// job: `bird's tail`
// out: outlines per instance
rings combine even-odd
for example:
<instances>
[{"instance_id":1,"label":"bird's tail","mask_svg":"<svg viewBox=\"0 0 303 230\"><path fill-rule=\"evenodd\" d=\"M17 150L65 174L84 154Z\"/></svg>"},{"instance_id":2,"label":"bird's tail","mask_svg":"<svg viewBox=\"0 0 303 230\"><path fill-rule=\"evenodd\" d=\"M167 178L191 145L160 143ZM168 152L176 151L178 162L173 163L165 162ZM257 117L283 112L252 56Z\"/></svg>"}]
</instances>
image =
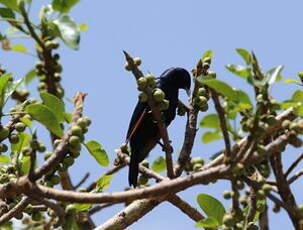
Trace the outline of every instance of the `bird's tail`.
<instances>
[{"instance_id":1,"label":"bird's tail","mask_svg":"<svg viewBox=\"0 0 303 230\"><path fill-rule=\"evenodd\" d=\"M138 176L139 170L139 164L135 156L136 156L136 155L132 153L131 155L132 155L130 160L129 171L129 175L128 179L129 181L129 185L132 186L132 184L135 188L137 185Z\"/></svg>"}]
</instances>

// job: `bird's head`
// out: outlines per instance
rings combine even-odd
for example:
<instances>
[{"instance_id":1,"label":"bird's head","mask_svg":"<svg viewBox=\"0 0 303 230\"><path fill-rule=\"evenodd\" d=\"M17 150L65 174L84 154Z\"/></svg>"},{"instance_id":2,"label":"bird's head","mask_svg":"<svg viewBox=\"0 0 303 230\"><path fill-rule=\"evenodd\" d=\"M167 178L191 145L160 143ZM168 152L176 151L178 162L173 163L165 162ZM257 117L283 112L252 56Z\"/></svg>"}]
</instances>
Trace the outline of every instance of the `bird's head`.
<instances>
[{"instance_id":1,"label":"bird's head","mask_svg":"<svg viewBox=\"0 0 303 230\"><path fill-rule=\"evenodd\" d=\"M185 69L177 67L176 68L172 68L168 69L160 76L160 80L164 80L167 84L177 87L177 89L184 89L187 93L189 97L190 95L191 78L189 72Z\"/></svg>"}]
</instances>

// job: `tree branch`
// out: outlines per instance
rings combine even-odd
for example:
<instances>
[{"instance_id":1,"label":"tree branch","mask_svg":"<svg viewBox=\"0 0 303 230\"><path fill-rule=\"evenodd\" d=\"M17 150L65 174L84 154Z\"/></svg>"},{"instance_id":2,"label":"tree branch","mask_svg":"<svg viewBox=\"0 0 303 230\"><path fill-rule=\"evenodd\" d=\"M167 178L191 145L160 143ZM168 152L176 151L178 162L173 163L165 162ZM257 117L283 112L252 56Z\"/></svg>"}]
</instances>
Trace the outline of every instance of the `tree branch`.
<instances>
[{"instance_id":1,"label":"tree branch","mask_svg":"<svg viewBox=\"0 0 303 230\"><path fill-rule=\"evenodd\" d=\"M31 199L27 197L24 197L18 204L6 213L0 217L0 225L4 224L5 223L14 217L21 212L22 212L23 208L24 210L30 202Z\"/></svg>"},{"instance_id":2,"label":"tree branch","mask_svg":"<svg viewBox=\"0 0 303 230\"><path fill-rule=\"evenodd\" d=\"M299 164L302 159L303 161L303 152L292 164L288 169L285 174L286 179L289 175L298 164Z\"/></svg>"},{"instance_id":3,"label":"tree branch","mask_svg":"<svg viewBox=\"0 0 303 230\"><path fill-rule=\"evenodd\" d=\"M225 152L227 159L229 159L230 161L231 155L231 145L226 121L225 112L220 103L218 95L215 91L210 89L212 98L215 106L215 108L219 117L221 129L224 138L225 146Z\"/></svg>"}]
</instances>

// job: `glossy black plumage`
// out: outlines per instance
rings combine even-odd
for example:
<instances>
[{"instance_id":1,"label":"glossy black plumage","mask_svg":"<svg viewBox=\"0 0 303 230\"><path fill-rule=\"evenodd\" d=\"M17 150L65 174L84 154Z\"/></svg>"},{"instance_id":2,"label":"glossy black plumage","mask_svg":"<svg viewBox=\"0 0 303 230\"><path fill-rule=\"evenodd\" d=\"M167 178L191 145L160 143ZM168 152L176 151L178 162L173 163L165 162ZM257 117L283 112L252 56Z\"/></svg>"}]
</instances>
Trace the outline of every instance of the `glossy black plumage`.
<instances>
[{"instance_id":1,"label":"glossy black plumage","mask_svg":"<svg viewBox=\"0 0 303 230\"><path fill-rule=\"evenodd\" d=\"M131 119L128 130L127 135L127 139L129 139L131 150L131 158L129 172L129 184L136 187L137 183L138 171L138 167L139 163L147 157L149 153L155 146L160 139L159 131L157 125L153 120L151 111L147 103L141 102L139 101L136 106ZM169 108L163 112L164 119L167 127L171 122L175 118L177 105L178 101L178 95L179 89L189 90L191 82L190 78L190 74L185 69L181 68L170 68L163 73L158 79L157 84L157 88L162 89L165 94L165 98L169 101ZM132 134L130 138L131 132Z\"/></svg>"}]
</instances>

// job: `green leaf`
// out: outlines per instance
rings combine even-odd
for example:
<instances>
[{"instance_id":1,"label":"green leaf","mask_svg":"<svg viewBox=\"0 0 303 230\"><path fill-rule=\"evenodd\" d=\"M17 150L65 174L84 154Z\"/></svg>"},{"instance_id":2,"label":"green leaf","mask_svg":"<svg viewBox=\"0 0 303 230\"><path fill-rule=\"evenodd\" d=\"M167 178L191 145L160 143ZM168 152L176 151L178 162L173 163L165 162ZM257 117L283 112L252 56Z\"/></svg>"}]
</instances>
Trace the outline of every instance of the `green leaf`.
<instances>
[{"instance_id":1,"label":"green leaf","mask_svg":"<svg viewBox=\"0 0 303 230\"><path fill-rule=\"evenodd\" d=\"M152 164L152 170L158 173L163 171L166 170L166 160L161 156L157 158L157 160L156 158Z\"/></svg>"},{"instance_id":2,"label":"green leaf","mask_svg":"<svg viewBox=\"0 0 303 230\"><path fill-rule=\"evenodd\" d=\"M297 85L303 86L303 84L298 80L292 79L291 79L284 80L284 83L290 83L299 84Z\"/></svg>"},{"instance_id":3,"label":"green leaf","mask_svg":"<svg viewBox=\"0 0 303 230\"><path fill-rule=\"evenodd\" d=\"M282 79L281 75L282 69L283 71L283 66L281 65L278 66L270 70L265 73L266 83L269 85L271 85L277 81L278 81Z\"/></svg>"},{"instance_id":4,"label":"green leaf","mask_svg":"<svg viewBox=\"0 0 303 230\"><path fill-rule=\"evenodd\" d=\"M223 138L221 134L217 132L205 132L202 136L202 143L206 144L213 141L218 140Z\"/></svg>"},{"instance_id":5,"label":"green leaf","mask_svg":"<svg viewBox=\"0 0 303 230\"><path fill-rule=\"evenodd\" d=\"M303 105L297 107L295 107L294 111L297 116L301 116L302 118L303 114Z\"/></svg>"},{"instance_id":6,"label":"green leaf","mask_svg":"<svg viewBox=\"0 0 303 230\"><path fill-rule=\"evenodd\" d=\"M11 79L12 75L10 72L9 74L8 74L1 76L0 81L0 108L2 108L4 106L5 102L5 90L7 86L10 79Z\"/></svg>"},{"instance_id":7,"label":"green leaf","mask_svg":"<svg viewBox=\"0 0 303 230\"><path fill-rule=\"evenodd\" d=\"M69 123L72 121L72 114L70 113L66 113L64 114L65 120L68 124Z\"/></svg>"},{"instance_id":8,"label":"green leaf","mask_svg":"<svg viewBox=\"0 0 303 230\"><path fill-rule=\"evenodd\" d=\"M237 48L236 51L244 60L247 65L250 65L251 63L251 57L250 52L246 50L241 48Z\"/></svg>"},{"instance_id":9,"label":"green leaf","mask_svg":"<svg viewBox=\"0 0 303 230\"><path fill-rule=\"evenodd\" d=\"M210 228L216 228L220 226L218 222L215 218L211 217L208 217L204 219L197 222L195 226L195 227Z\"/></svg>"},{"instance_id":10,"label":"green leaf","mask_svg":"<svg viewBox=\"0 0 303 230\"><path fill-rule=\"evenodd\" d=\"M20 80L12 81L8 81L8 82L5 88L4 97L4 103L5 105L7 101L12 94L21 84L24 79L18 79Z\"/></svg>"},{"instance_id":11,"label":"green leaf","mask_svg":"<svg viewBox=\"0 0 303 230\"><path fill-rule=\"evenodd\" d=\"M87 204L83 203L85 204L75 203L73 205L76 209L78 211L82 212L86 211L92 207L94 205L90 204Z\"/></svg>"},{"instance_id":12,"label":"green leaf","mask_svg":"<svg viewBox=\"0 0 303 230\"><path fill-rule=\"evenodd\" d=\"M58 11L62 13L68 13L71 9L73 7L80 1L78 0L53 0L52 2L52 6L55 11Z\"/></svg>"},{"instance_id":13,"label":"green leaf","mask_svg":"<svg viewBox=\"0 0 303 230\"><path fill-rule=\"evenodd\" d=\"M23 148L29 145L31 137L29 134L22 132L18 133L17 134L19 138L19 139L18 143L14 144L11 144L11 148L13 153L17 154L21 152L22 148Z\"/></svg>"},{"instance_id":14,"label":"green leaf","mask_svg":"<svg viewBox=\"0 0 303 230\"><path fill-rule=\"evenodd\" d=\"M9 156L4 155L0 155L0 164L7 164L11 162L11 160Z\"/></svg>"},{"instance_id":15,"label":"green leaf","mask_svg":"<svg viewBox=\"0 0 303 230\"><path fill-rule=\"evenodd\" d=\"M217 130L217 131L221 130L219 116L218 118L218 114L209 114L205 116L201 119L200 123L200 127L203 128L213 128Z\"/></svg>"},{"instance_id":16,"label":"green leaf","mask_svg":"<svg viewBox=\"0 0 303 230\"><path fill-rule=\"evenodd\" d=\"M105 175L107 176L103 176L99 178L96 186L96 189L101 192L102 191L107 188L110 184L110 182L114 175Z\"/></svg>"},{"instance_id":17,"label":"green leaf","mask_svg":"<svg viewBox=\"0 0 303 230\"><path fill-rule=\"evenodd\" d=\"M22 123L23 122L26 126L31 127L32 127L32 124L31 120L30 120L27 118L23 117L19 119Z\"/></svg>"},{"instance_id":18,"label":"green leaf","mask_svg":"<svg viewBox=\"0 0 303 230\"><path fill-rule=\"evenodd\" d=\"M37 77L37 70L35 69L33 69L29 71L25 76L24 83L26 87L33 79Z\"/></svg>"},{"instance_id":19,"label":"green leaf","mask_svg":"<svg viewBox=\"0 0 303 230\"><path fill-rule=\"evenodd\" d=\"M205 213L208 217L211 217L218 221L219 225L223 224L222 223L222 220L225 213L226 212L224 207L220 201L213 197L207 194L199 194L197 197L197 201L200 207Z\"/></svg>"},{"instance_id":20,"label":"green leaf","mask_svg":"<svg viewBox=\"0 0 303 230\"><path fill-rule=\"evenodd\" d=\"M93 156L100 165L105 166L105 167L109 165L109 159L105 150L104 150L102 145L97 142L92 140L93 141L88 141L85 145L90 154Z\"/></svg>"},{"instance_id":21,"label":"green leaf","mask_svg":"<svg viewBox=\"0 0 303 230\"><path fill-rule=\"evenodd\" d=\"M15 19L15 14L11 9L7 8L0 7L0 16L3 18L10 18Z\"/></svg>"},{"instance_id":22,"label":"green leaf","mask_svg":"<svg viewBox=\"0 0 303 230\"><path fill-rule=\"evenodd\" d=\"M292 100L296 102L300 102L303 103L303 91L302 90L299 90L295 91L295 92L292 96Z\"/></svg>"},{"instance_id":23,"label":"green leaf","mask_svg":"<svg viewBox=\"0 0 303 230\"><path fill-rule=\"evenodd\" d=\"M19 12L20 11L18 5L17 0L0 0L0 4L2 4L6 6L11 9Z\"/></svg>"},{"instance_id":24,"label":"green leaf","mask_svg":"<svg viewBox=\"0 0 303 230\"><path fill-rule=\"evenodd\" d=\"M42 99L44 104L54 113L56 117L59 122L64 122L65 120L65 107L64 103L60 99L53 95L46 92L41 92L40 95L41 99Z\"/></svg>"},{"instance_id":25,"label":"green leaf","mask_svg":"<svg viewBox=\"0 0 303 230\"><path fill-rule=\"evenodd\" d=\"M213 56L213 51L211 50L207 50L202 56L202 60L206 58L207 57L211 58L212 60Z\"/></svg>"},{"instance_id":26,"label":"green leaf","mask_svg":"<svg viewBox=\"0 0 303 230\"><path fill-rule=\"evenodd\" d=\"M201 83L206 85L214 90L218 93L225 96L229 99L234 101L238 101L237 94L233 88L226 83L222 81L217 79L213 79L205 80L198 78L198 79Z\"/></svg>"},{"instance_id":27,"label":"green leaf","mask_svg":"<svg viewBox=\"0 0 303 230\"><path fill-rule=\"evenodd\" d=\"M52 110L50 110L47 106L39 104L31 104L26 107L25 111L30 114L33 118L35 120L39 122L43 125L50 131L54 134L59 137L62 137L63 135L63 131L58 120L57 119L56 115L54 114Z\"/></svg>"},{"instance_id":28,"label":"green leaf","mask_svg":"<svg viewBox=\"0 0 303 230\"><path fill-rule=\"evenodd\" d=\"M15 46L11 46L10 49L10 50L14 51L23 52L28 52L28 49L22 45L13 45Z\"/></svg>"},{"instance_id":29,"label":"green leaf","mask_svg":"<svg viewBox=\"0 0 303 230\"><path fill-rule=\"evenodd\" d=\"M89 29L87 24L80 24L77 26L80 31L88 31L88 29Z\"/></svg>"},{"instance_id":30,"label":"green leaf","mask_svg":"<svg viewBox=\"0 0 303 230\"><path fill-rule=\"evenodd\" d=\"M66 45L72 49L78 50L79 49L80 37L80 33L74 20L67 15L61 15L59 18L54 21L54 22L57 26L60 32L60 36L63 41Z\"/></svg>"},{"instance_id":31,"label":"green leaf","mask_svg":"<svg viewBox=\"0 0 303 230\"><path fill-rule=\"evenodd\" d=\"M235 101L238 103L236 105L239 110L240 111L245 109L249 109L253 107L252 103L248 95L248 94L241 90L236 90L237 98L239 100Z\"/></svg>"},{"instance_id":32,"label":"green leaf","mask_svg":"<svg viewBox=\"0 0 303 230\"><path fill-rule=\"evenodd\" d=\"M240 65L236 65L228 64L230 65L226 65L225 68L231 72L241 77L246 79L250 77L251 77L251 68L248 68Z\"/></svg>"},{"instance_id":33,"label":"green leaf","mask_svg":"<svg viewBox=\"0 0 303 230\"><path fill-rule=\"evenodd\" d=\"M27 175L29 172L30 168L31 160L30 156L22 156L21 162L22 166L21 164L21 169L22 175Z\"/></svg>"},{"instance_id":34,"label":"green leaf","mask_svg":"<svg viewBox=\"0 0 303 230\"><path fill-rule=\"evenodd\" d=\"M298 103L291 100L285 100L287 101L282 101L284 102L280 103L280 109L285 110L291 107L295 107L297 104Z\"/></svg>"}]
</instances>

